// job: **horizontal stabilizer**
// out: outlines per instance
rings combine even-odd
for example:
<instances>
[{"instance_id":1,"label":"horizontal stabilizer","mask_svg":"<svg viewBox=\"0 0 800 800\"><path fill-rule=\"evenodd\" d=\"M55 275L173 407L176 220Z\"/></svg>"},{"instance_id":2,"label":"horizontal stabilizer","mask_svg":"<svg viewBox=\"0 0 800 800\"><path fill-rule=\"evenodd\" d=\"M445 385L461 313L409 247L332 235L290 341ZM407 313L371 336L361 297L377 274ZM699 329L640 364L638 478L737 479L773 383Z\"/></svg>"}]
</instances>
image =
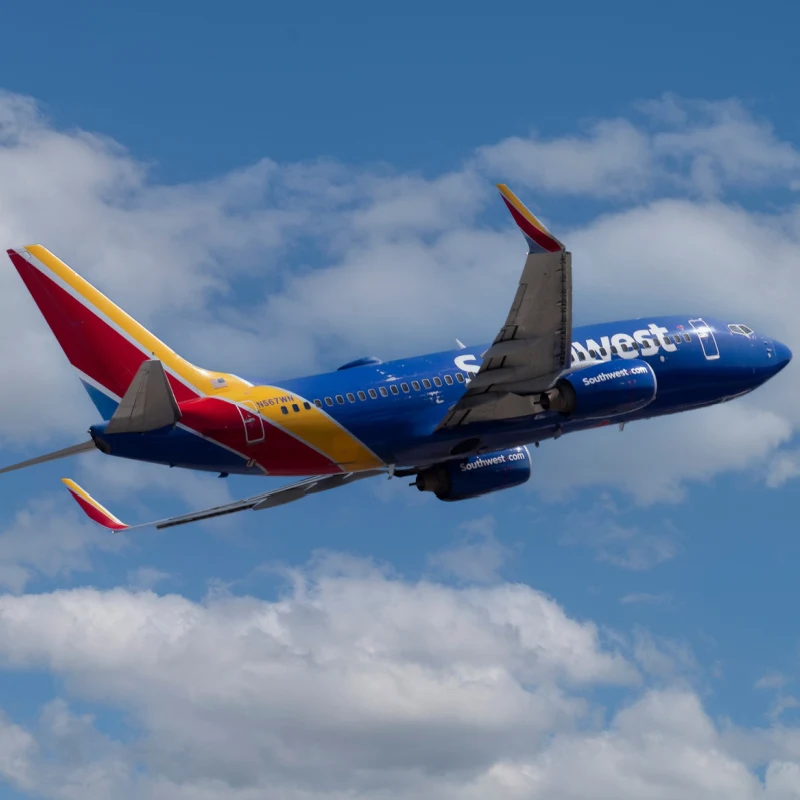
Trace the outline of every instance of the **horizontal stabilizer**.
<instances>
[{"instance_id":1,"label":"horizontal stabilizer","mask_svg":"<svg viewBox=\"0 0 800 800\"><path fill-rule=\"evenodd\" d=\"M95 443L91 440L78 445L74 445L54 452L31 459L0 469L0 474L51 461L90 451L96 449Z\"/></svg>"},{"instance_id":2,"label":"horizontal stabilizer","mask_svg":"<svg viewBox=\"0 0 800 800\"><path fill-rule=\"evenodd\" d=\"M181 418L181 413L161 361L156 359L151 359L143 362L139 368L117 409L106 426L106 432L110 434L125 433L142 433L173 425Z\"/></svg>"}]
</instances>

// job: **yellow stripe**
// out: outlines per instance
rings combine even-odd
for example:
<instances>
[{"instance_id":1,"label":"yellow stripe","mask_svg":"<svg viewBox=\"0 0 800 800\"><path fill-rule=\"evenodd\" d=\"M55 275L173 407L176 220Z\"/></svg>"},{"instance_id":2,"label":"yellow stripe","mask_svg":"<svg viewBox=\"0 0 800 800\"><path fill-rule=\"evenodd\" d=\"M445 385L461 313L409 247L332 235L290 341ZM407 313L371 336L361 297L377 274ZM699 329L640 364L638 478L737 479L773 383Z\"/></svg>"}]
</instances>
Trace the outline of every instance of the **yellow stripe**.
<instances>
[{"instance_id":1,"label":"yellow stripe","mask_svg":"<svg viewBox=\"0 0 800 800\"><path fill-rule=\"evenodd\" d=\"M178 355L63 262L43 246L35 244L24 248L42 264L65 283L91 306L114 323L153 357L162 361L167 368L203 393L214 395L227 393L234 388L244 388L248 385L240 379L226 373L208 371L194 366ZM227 385L219 389L212 384L212 378L224 378Z\"/></svg>"},{"instance_id":2,"label":"yellow stripe","mask_svg":"<svg viewBox=\"0 0 800 800\"><path fill-rule=\"evenodd\" d=\"M498 189L522 216L543 233L552 238L552 234L547 229L505 184L497 184Z\"/></svg>"},{"instance_id":3,"label":"yellow stripe","mask_svg":"<svg viewBox=\"0 0 800 800\"><path fill-rule=\"evenodd\" d=\"M333 461L354 470L369 469L385 465L357 439L312 403L308 411L301 406L305 398L296 397L302 411L293 413L289 402L289 415L283 415L278 398L291 394L279 387L269 386L254 387L230 374L203 370L183 359L54 255L41 245L28 245L26 250L91 306L110 320L154 357L162 361L168 369L202 392L213 396L222 394L234 401L252 401L261 415L321 452ZM69 486L103 513L111 515L78 486L70 481ZM210 383L214 377L223 377L227 385L220 390Z\"/></svg>"},{"instance_id":4,"label":"yellow stripe","mask_svg":"<svg viewBox=\"0 0 800 800\"><path fill-rule=\"evenodd\" d=\"M88 493L72 480L64 477L62 481L69 489L77 494L101 513L116 523L123 525L125 524L92 497Z\"/></svg>"},{"instance_id":5,"label":"yellow stripe","mask_svg":"<svg viewBox=\"0 0 800 800\"><path fill-rule=\"evenodd\" d=\"M258 413L273 423L324 454L334 462L353 470L373 469L386 465L379 459L355 437L309 400L276 386L258 386L241 395L241 399L249 400L255 403ZM296 413L292 408L292 404L297 404L300 410ZM308 402L311 409L304 409L303 402ZM282 406L287 408L288 413L284 414L281 410Z\"/></svg>"}]
</instances>

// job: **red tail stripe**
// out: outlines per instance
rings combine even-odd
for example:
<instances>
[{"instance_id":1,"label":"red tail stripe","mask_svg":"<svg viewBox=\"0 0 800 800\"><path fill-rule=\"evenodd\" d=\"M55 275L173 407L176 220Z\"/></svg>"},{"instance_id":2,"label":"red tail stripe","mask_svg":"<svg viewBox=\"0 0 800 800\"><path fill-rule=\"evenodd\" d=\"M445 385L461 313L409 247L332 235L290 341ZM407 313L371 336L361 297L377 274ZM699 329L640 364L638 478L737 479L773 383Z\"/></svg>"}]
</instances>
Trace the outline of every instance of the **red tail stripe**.
<instances>
[{"instance_id":1,"label":"red tail stripe","mask_svg":"<svg viewBox=\"0 0 800 800\"><path fill-rule=\"evenodd\" d=\"M140 365L148 356L110 325L92 309L88 308L24 258L10 250L9 256L72 365L103 387L118 396L124 395ZM198 393L170 375L169 379L177 400L181 402L197 397Z\"/></svg>"}]
</instances>

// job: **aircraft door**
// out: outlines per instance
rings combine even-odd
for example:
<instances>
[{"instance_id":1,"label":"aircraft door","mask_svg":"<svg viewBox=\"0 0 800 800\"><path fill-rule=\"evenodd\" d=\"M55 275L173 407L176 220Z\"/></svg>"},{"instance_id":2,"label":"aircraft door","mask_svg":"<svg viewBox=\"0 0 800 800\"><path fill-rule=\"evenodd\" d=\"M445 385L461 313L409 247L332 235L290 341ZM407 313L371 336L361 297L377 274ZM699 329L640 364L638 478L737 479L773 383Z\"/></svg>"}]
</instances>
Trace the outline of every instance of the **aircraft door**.
<instances>
[{"instance_id":1,"label":"aircraft door","mask_svg":"<svg viewBox=\"0 0 800 800\"><path fill-rule=\"evenodd\" d=\"M255 444L264 440L265 436L264 422L261 416L257 412L255 404L251 401L245 401L241 404L237 405L243 424L245 436L245 440L247 444Z\"/></svg>"},{"instance_id":2,"label":"aircraft door","mask_svg":"<svg viewBox=\"0 0 800 800\"><path fill-rule=\"evenodd\" d=\"M702 318L688 320L697 335L701 345L704 355L707 360L719 359L720 355L716 339L712 330Z\"/></svg>"}]
</instances>

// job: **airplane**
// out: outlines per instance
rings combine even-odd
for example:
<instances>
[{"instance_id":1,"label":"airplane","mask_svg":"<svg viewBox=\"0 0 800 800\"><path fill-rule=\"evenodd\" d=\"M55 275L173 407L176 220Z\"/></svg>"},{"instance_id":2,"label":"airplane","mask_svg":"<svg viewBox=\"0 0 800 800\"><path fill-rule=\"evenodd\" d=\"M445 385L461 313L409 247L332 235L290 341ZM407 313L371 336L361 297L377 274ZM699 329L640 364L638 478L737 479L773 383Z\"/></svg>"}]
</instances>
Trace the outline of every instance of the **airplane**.
<instances>
[{"instance_id":1,"label":"airplane","mask_svg":"<svg viewBox=\"0 0 800 800\"><path fill-rule=\"evenodd\" d=\"M207 370L188 363L40 244L7 250L8 255L104 421L89 426L89 441L1 469L5 472L93 450L115 457L228 475L302 476L301 480L232 503L141 524L126 525L69 478L62 480L89 519L114 532L151 527L162 529L242 511L271 508L376 475L413 478L411 485L446 502L460 501L521 485L530 479L532 460L528 445L601 426L628 423L722 403L751 392L785 368L793 356L787 346L746 325L693 314L623 320L572 328L572 255L505 184L497 184L502 198L528 244L524 268L507 317L493 341L473 348L456 341L456 349L386 363L375 357L358 358L329 373L258 385L232 374Z\"/></svg>"}]
</instances>

